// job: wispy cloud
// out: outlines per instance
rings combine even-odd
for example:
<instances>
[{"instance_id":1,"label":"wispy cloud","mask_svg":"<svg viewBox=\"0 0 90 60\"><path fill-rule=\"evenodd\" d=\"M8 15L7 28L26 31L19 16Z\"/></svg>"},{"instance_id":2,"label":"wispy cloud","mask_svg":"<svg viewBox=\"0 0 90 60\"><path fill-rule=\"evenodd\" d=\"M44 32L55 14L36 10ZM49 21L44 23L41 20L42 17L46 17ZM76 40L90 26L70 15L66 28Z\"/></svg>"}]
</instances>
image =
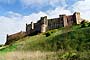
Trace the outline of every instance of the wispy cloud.
<instances>
[{"instance_id":1,"label":"wispy cloud","mask_svg":"<svg viewBox=\"0 0 90 60\"><path fill-rule=\"evenodd\" d=\"M86 19L89 19L90 21L90 0L83 0L76 2L73 6L73 11L76 11L81 12L82 17Z\"/></svg>"},{"instance_id":2,"label":"wispy cloud","mask_svg":"<svg viewBox=\"0 0 90 60\"><path fill-rule=\"evenodd\" d=\"M22 30L22 26L23 26L22 22L16 20L12 18L3 16L0 16L0 43L5 43L5 38L6 40L5 36L6 38L6 34L10 34L18 32Z\"/></svg>"},{"instance_id":3,"label":"wispy cloud","mask_svg":"<svg viewBox=\"0 0 90 60\"><path fill-rule=\"evenodd\" d=\"M66 5L66 1L64 0L20 0L23 5L27 7L31 7L34 6L40 8L38 7L48 6L48 5L53 7L60 6L65 6Z\"/></svg>"},{"instance_id":4,"label":"wispy cloud","mask_svg":"<svg viewBox=\"0 0 90 60\"><path fill-rule=\"evenodd\" d=\"M59 17L59 14L64 14L62 13L66 14L70 14L72 13L68 10L63 9L65 8L60 9L62 8L58 7L57 8L53 10L49 10L45 12L39 11L41 12L35 13L33 13L27 16L24 16L20 14L13 12L12 11L8 12L8 16L0 16L0 28L1 26L0 31L0 35L1 33L0 37L3 38L2 40L5 42L5 39L4 38L6 34L12 34L18 32L22 30L23 31L25 31L25 27L26 23L30 24L32 22L30 21L37 22L40 18L40 17L44 16L48 16L48 18L57 17ZM3 32L4 32L4 33L3 34ZM2 36L3 36L4 37L2 37Z\"/></svg>"}]
</instances>

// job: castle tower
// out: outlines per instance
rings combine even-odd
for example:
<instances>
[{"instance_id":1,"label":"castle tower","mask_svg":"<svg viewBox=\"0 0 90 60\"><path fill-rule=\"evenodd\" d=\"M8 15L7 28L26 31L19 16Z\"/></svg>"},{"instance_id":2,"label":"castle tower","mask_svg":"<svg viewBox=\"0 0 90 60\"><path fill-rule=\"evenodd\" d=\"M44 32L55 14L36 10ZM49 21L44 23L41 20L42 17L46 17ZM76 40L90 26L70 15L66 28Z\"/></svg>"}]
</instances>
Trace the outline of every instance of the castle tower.
<instances>
[{"instance_id":1,"label":"castle tower","mask_svg":"<svg viewBox=\"0 0 90 60\"><path fill-rule=\"evenodd\" d=\"M7 33L6 37L6 41L5 45L9 44L8 43L8 37L9 37Z\"/></svg>"},{"instance_id":2,"label":"castle tower","mask_svg":"<svg viewBox=\"0 0 90 60\"><path fill-rule=\"evenodd\" d=\"M80 14L79 12L75 12L74 15L75 19L77 24L80 24L81 23L81 19Z\"/></svg>"},{"instance_id":3,"label":"castle tower","mask_svg":"<svg viewBox=\"0 0 90 60\"><path fill-rule=\"evenodd\" d=\"M64 13L63 15L59 15L59 19L60 17L63 22L63 27L64 27L68 26L67 17Z\"/></svg>"},{"instance_id":4,"label":"castle tower","mask_svg":"<svg viewBox=\"0 0 90 60\"><path fill-rule=\"evenodd\" d=\"M27 23L26 24L26 34L28 35L30 33L30 29L27 27L29 27Z\"/></svg>"},{"instance_id":5,"label":"castle tower","mask_svg":"<svg viewBox=\"0 0 90 60\"><path fill-rule=\"evenodd\" d=\"M27 31L27 22L26 24L26 33Z\"/></svg>"},{"instance_id":6,"label":"castle tower","mask_svg":"<svg viewBox=\"0 0 90 60\"><path fill-rule=\"evenodd\" d=\"M66 15L63 15L63 19L64 27L68 26L67 17Z\"/></svg>"},{"instance_id":7,"label":"castle tower","mask_svg":"<svg viewBox=\"0 0 90 60\"><path fill-rule=\"evenodd\" d=\"M34 29L34 24L35 23L31 22L31 29Z\"/></svg>"},{"instance_id":8,"label":"castle tower","mask_svg":"<svg viewBox=\"0 0 90 60\"><path fill-rule=\"evenodd\" d=\"M42 33L47 31L48 22L47 17L48 16L43 16L45 17L41 17L41 31L39 32L43 32Z\"/></svg>"},{"instance_id":9,"label":"castle tower","mask_svg":"<svg viewBox=\"0 0 90 60\"><path fill-rule=\"evenodd\" d=\"M26 32L28 36L34 28L34 23L32 21L31 24L26 24Z\"/></svg>"}]
</instances>

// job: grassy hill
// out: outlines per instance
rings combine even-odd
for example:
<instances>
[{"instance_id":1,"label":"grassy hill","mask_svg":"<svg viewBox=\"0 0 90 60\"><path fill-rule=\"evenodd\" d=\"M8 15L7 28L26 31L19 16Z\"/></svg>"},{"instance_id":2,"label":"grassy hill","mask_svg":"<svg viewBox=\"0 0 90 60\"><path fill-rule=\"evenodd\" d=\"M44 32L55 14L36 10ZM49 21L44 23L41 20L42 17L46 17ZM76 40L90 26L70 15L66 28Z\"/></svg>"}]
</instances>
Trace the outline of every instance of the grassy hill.
<instances>
[{"instance_id":1,"label":"grassy hill","mask_svg":"<svg viewBox=\"0 0 90 60\"><path fill-rule=\"evenodd\" d=\"M38 58L41 58L39 59L37 59L35 56L35 59L33 57L31 60L40 60L40 59L43 60L62 60L60 59L65 60L76 60L74 59L79 60L86 60L84 59L88 60L90 59L89 54L90 56L90 27L82 28L80 28L80 25L77 25L75 26L62 28L51 30L45 33L43 33L33 36L28 36L15 42L15 43L10 44L12 45L4 46L5 48L0 49L0 53L2 53L5 57L6 52L8 54L10 54L10 52L14 52L12 53L17 54L17 52L22 55L23 54L23 55L27 53L31 53L29 54L27 55L33 54L31 55L36 54L40 54ZM29 60L25 58L22 58L24 59L20 59L23 60ZM16 59L19 60L19 59L20 58ZM24 53L22 53L23 51Z\"/></svg>"}]
</instances>

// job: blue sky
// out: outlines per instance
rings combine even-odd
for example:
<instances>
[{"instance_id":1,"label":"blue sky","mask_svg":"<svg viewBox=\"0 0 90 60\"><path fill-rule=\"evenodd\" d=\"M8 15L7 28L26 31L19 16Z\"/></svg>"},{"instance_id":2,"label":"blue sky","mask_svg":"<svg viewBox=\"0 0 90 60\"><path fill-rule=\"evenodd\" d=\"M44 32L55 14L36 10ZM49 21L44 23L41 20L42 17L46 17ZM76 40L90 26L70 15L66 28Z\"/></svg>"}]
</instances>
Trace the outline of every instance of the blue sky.
<instances>
[{"instance_id":1,"label":"blue sky","mask_svg":"<svg viewBox=\"0 0 90 60\"><path fill-rule=\"evenodd\" d=\"M52 18L60 16L58 15L61 14L65 14L69 15L74 13L75 12L79 12L81 13L81 17L86 19L89 20L90 18L90 0L0 0L0 44L4 44L6 40L6 34L10 34L9 35L20 31L23 30L21 31L25 31L25 24L28 23L28 25L31 21L35 22L40 19L41 16L43 16L47 15L49 17L47 18Z\"/></svg>"},{"instance_id":2,"label":"blue sky","mask_svg":"<svg viewBox=\"0 0 90 60\"><path fill-rule=\"evenodd\" d=\"M52 0L48 1L50 0L42 1L44 0L39 0L39 3L38 0L35 2L35 0L24 0L26 1L22 0L0 0L0 11L1 9L0 13L2 13L0 15L6 15L8 11L12 11L16 13L19 13L23 15L29 15L29 14L41 11L46 11L50 9L54 9L58 6L62 6L61 7L65 6L65 4L67 4L67 8L68 7L72 5L79 0ZM52 2L53 1L55 2Z\"/></svg>"}]
</instances>

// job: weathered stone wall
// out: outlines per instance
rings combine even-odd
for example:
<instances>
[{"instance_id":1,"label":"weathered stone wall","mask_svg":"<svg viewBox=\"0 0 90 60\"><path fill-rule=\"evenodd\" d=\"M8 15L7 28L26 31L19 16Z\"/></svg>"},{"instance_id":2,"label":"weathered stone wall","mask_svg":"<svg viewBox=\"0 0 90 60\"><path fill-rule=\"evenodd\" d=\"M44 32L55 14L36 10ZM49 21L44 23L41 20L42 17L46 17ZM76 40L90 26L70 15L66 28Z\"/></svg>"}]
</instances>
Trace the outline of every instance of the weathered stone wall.
<instances>
[{"instance_id":1,"label":"weathered stone wall","mask_svg":"<svg viewBox=\"0 0 90 60\"><path fill-rule=\"evenodd\" d=\"M48 30L51 30L56 28L63 27L63 21L59 18L55 18L53 19L49 19L48 22Z\"/></svg>"},{"instance_id":2,"label":"weathered stone wall","mask_svg":"<svg viewBox=\"0 0 90 60\"><path fill-rule=\"evenodd\" d=\"M68 26L67 17L66 15L59 15L59 18L48 19L48 30L51 30L57 28L64 27Z\"/></svg>"},{"instance_id":3,"label":"weathered stone wall","mask_svg":"<svg viewBox=\"0 0 90 60\"><path fill-rule=\"evenodd\" d=\"M30 32L31 28L31 24L26 24L26 31L27 35L29 35L31 31Z\"/></svg>"},{"instance_id":4,"label":"weathered stone wall","mask_svg":"<svg viewBox=\"0 0 90 60\"><path fill-rule=\"evenodd\" d=\"M34 31L35 32L37 32L35 33L40 32L40 22L41 22L40 20L37 24L36 22L34 28L35 26Z\"/></svg>"},{"instance_id":5,"label":"weathered stone wall","mask_svg":"<svg viewBox=\"0 0 90 60\"><path fill-rule=\"evenodd\" d=\"M67 20L68 26L72 26L75 22L76 23L73 19L73 15L69 15L71 16L67 16Z\"/></svg>"},{"instance_id":6,"label":"weathered stone wall","mask_svg":"<svg viewBox=\"0 0 90 60\"><path fill-rule=\"evenodd\" d=\"M63 21L64 27L67 27L68 25L68 19L66 15L63 15Z\"/></svg>"},{"instance_id":7,"label":"weathered stone wall","mask_svg":"<svg viewBox=\"0 0 90 60\"><path fill-rule=\"evenodd\" d=\"M73 15L74 21L76 21L76 24L80 24L82 20L81 21L80 13L79 12L75 12Z\"/></svg>"},{"instance_id":8,"label":"weathered stone wall","mask_svg":"<svg viewBox=\"0 0 90 60\"><path fill-rule=\"evenodd\" d=\"M59 18L47 19L47 16L41 17L41 19L37 21L37 23L30 22L32 23L30 24L26 24L26 32L21 32L11 35L7 35L7 40L6 44L10 44L10 43L19 39L25 36L29 35L33 35L34 34L46 32L46 31L51 30L57 28L63 27L72 26L74 24L80 24L80 23L82 20L80 16L80 13L78 12L76 12L72 15L66 16L65 14L61 15L59 15Z\"/></svg>"},{"instance_id":9,"label":"weathered stone wall","mask_svg":"<svg viewBox=\"0 0 90 60\"><path fill-rule=\"evenodd\" d=\"M32 24L32 23L28 25L27 25L26 29L28 30L26 30L29 34L35 32L40 32L38 33L42 32L40 33L45 32L48 30L51 30L57 28L63 27L72 26L74 24L80 24L81 21L80 14L79 12L76 12L72 15L66 16L65 14L61 15L59 15L59 18L47 19L47 16L41 17L41 18L37 23L33 23L33 25ZM32 25L33 26L33 30L32 27Z\"/></svg>"},{"instance_id":10,"label":"weathered stone wall","mask_svg":"<svg viewBox=\"0 0 90 60\"><path fill-rule=\"evenodd\" d=\"M39 33L46 32L47 31L47 27L48 23L47 16L43 16L45 17L40 17L42 18L38 21L36 22L38 23L33 23L33 25L31 24L26 25L26 29L27 35L29 35L35 33ZM32 25L33 27L35 29L32 29Z\"/></svg>"},{"instance_id":11,"label":"weathered stone wall","mask_svg":"<svg viewBox=\"0 0 90 60\"><path fill-rule=\"evenodd\" d=\"M13 42L14 42L20 39L21 38L25 37L26 36L26 32L21 32L23 31L10 35L7 35L7 40L5 44L7 45L12 43Z\"/></svg>"},{"instance_id":12,"label":"weathered stone wall","mask_svg":"<svg viewBox=\"0 0 90 60\"><path fill-rule=\"evenodd\" d=\"M45 17L41 17L41 21L40 28L40 32L42 33L47 31L48 21L47 16L43 16Z\"/></svg>"}]
</instances>

